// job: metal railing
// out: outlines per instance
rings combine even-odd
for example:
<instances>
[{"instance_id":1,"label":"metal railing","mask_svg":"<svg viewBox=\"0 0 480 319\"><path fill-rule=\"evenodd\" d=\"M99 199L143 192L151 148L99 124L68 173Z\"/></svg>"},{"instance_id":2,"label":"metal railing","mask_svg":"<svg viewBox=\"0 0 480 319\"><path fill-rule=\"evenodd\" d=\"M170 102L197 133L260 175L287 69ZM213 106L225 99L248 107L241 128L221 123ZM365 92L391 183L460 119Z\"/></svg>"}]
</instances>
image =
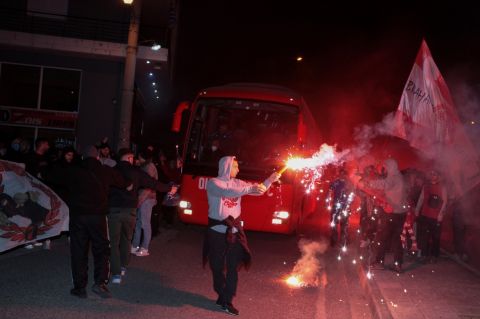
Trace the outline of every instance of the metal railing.
<instances>
[{"instance_id":1,"label":"metal railing","mask_svg":"<svg viewBox=\"0 0 480 319\"><path fill-rule=\"evenodd\" d=\"M123 22L62 15L15 9L12 8L0 7L0 29L21 32L84 39L122 43L126 43L128 36L129 22Z\"/></svg>"}]
</instances>

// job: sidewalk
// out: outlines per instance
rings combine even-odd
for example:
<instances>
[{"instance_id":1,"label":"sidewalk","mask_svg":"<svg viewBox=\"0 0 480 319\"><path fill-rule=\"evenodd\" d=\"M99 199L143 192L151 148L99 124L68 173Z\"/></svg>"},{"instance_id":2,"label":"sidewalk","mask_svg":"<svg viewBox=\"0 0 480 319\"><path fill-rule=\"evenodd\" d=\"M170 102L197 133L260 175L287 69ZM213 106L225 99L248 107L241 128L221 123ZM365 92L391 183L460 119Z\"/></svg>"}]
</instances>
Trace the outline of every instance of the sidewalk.
<instances>
[{"instance_id":1,"label":"sidewalk","mask_svg":"<svg viewBox=\"0 0 480 319\"><path fill-rule=\"evenodd\" d=\"M480 273L466 264L454 260L452 256L443 254L435 264L422 264L412 259L405 260L403 273L399 274L390 269L372 271L371 279L366 278L368 269L361 264L358 269L361 282L367 296L374 318L383 319L389 318L402 319L459 319L480 319ZM391 263L391 256L387 256L386 264Z\"/></svg>"}]
</instances>

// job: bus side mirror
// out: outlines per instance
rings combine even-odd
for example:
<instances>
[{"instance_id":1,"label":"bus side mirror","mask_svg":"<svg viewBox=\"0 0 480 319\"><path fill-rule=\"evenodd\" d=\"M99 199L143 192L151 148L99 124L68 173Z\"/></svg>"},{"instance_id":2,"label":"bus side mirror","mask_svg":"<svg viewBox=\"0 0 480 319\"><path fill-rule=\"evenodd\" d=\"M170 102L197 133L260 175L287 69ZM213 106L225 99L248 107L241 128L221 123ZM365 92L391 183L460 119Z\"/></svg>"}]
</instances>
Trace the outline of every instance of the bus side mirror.
<instances>
[{"instance_id":1,"label":"bus side mirror","mask_svg":"<svg viewBox=\"0 0 480 319\"><path fill-rule=\"evenodd\" d=\"M188 101L184 101L179 103L174 114L171 130L178 133L181 132L184 122L188 123L188 119L190 112L185 112L183 111L188 111L190 108L190 102ZM186 119L184 118L188 115ZM187 113L189 114L184 114Z\"/></svg>"}]
</instances>

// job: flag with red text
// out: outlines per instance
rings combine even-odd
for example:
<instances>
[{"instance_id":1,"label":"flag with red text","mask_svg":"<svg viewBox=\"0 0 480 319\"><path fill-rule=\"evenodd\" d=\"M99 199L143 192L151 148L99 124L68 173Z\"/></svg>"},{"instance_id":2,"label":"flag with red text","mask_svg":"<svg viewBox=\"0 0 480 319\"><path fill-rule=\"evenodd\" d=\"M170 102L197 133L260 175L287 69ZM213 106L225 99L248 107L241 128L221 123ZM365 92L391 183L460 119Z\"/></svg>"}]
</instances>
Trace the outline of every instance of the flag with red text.
<instances>
[{"instance_id":1,"label":"flag with red text","mask_svg":"<svg viewBox=\"0 0 480 319\"><path fill-rule=\"evenodd\" d=\"M443 172L451 183L452 191L458 196L469 190L480 182L480 172L478 155L467 135L458 116L447 85L432 57L425 40L423 40L412 69L402 94L401 100L395 115L395 125L393 134L408 141L412 147L417 148Z\"/></svg>"}]
</instances>

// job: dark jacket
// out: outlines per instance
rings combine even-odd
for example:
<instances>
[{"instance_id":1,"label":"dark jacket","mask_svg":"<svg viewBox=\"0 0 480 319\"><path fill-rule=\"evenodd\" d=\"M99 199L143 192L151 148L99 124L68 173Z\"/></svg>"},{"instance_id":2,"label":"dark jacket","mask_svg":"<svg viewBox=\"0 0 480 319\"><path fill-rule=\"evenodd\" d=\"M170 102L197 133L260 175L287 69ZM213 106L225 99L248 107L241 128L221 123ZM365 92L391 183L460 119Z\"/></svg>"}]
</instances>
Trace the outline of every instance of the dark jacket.
<instances>
[{"instance_id":1,"label":"dark jacket","mask_svg":"<svg viewBox=\"0 0 480 319\"><path fill-rule=\"evenodd\" d=\"M126 179L117 171L107 166L102 165L96 158L87 158L78 166L74 166L59 168L49 172L46 176L47 180L59 185L66 187L68 194L68 204L71 216L72 215L100 214L104 215L108 214L108 196L110 187L117 187L120 189L125 189L132 183Z\"/></svg>"},{"instance_id":2,"label":"dark jacket","mask_svg":"<svg viewBox=\"0 0 480 319\"><path fill-rule=\"evenodd\" d=\"M129 191L125 189L111 188L109 196L109 207L136 208L138 204L138 191L142 188L148 188L156 190L160 192L167 192L171 189L170 185L159 182L150 176L140 168L132 165L128 162L124 161L119 161L114 169L121 173L123 177L129 180L133 183L133 189Z\"/></svg>"},{"instance_id":3,"label":"dark jacket","mask_svg":"<svg viewBox=\"0 0 480 319\"><path fill-rule=\"evenodd\" d=\"M25 159L25 170L33 176L37 178L40 178L41 174L43 174L46 169L48 165L48 157L45 155L41 155L35 152L31 152L33 153L28 154L26 158Z\"/></svg>"}]
</instances>

